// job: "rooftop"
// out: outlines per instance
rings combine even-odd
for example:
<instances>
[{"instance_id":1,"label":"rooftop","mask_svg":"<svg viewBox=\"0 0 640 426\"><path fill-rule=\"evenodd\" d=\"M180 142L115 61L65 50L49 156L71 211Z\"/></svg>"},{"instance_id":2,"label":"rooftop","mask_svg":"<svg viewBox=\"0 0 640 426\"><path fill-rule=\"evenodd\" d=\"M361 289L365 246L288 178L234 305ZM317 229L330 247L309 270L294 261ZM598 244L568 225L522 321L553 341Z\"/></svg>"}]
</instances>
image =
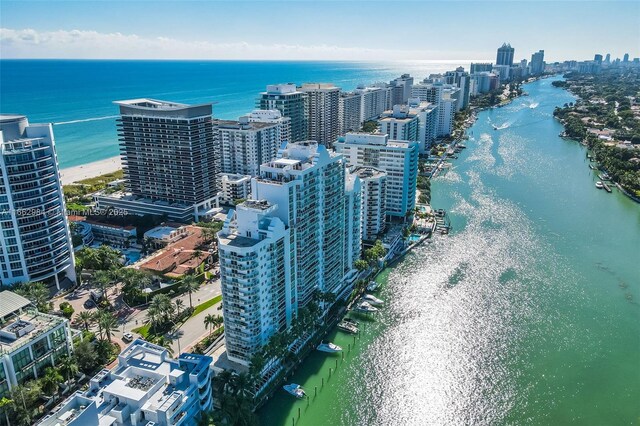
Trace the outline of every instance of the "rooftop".
<instances>
[{"instance_id":1,"label":"rooftop","mask_svg":"<svg viewBox=\"0 0 640 426\"><path fill-rule=\"evenodd\" d=\"M5 353L12 353L38 336L48 331L67 320L61 317L40 313L34 308L30 308L12 316L10 316L2 322L0 332L0 354Z\"/></svg>"},{"instance_id":2,"label":"rooftop","mask_svg":"<svg viewBox=\"0 0 640 426\"><path fill-rule=\"evenodd\" d=\"M0 319L5 317L30 305L31 303L27 298L10 291L7 290L0 292Z\"/></svg>"}]
</instances>

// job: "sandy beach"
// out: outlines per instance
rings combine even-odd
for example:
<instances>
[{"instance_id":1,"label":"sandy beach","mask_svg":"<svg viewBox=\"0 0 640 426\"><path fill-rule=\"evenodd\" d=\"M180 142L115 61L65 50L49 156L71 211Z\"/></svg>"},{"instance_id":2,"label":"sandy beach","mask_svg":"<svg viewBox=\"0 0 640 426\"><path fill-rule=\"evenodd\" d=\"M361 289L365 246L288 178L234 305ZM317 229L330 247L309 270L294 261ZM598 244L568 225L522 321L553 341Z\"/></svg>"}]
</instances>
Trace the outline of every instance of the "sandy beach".
<instances>
[{"instance_id":1,"label":"sandy beach","mask_svg":"<svg viewBox=\"0 0 640 426\"><path fill-rule=\"evenodd\" d=\"M98 176L105 174L114 172L122 168L119 155L110 158L78 166L67 168L60 171L62 183L63 185L72 184L81 180Z\"/></svg>"}]
</instances>

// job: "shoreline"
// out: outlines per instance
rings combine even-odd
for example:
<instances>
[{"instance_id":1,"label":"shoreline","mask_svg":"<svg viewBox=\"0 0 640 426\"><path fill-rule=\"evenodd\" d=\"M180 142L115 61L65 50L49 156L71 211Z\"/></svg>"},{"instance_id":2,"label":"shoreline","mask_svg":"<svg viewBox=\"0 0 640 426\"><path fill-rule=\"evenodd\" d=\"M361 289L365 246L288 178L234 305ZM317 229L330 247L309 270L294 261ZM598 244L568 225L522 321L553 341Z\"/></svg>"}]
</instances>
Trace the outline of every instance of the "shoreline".
<instances>
[{"instance_id":1,"label":"shoreline","mask_svg":"<svg viewBox=\"0 0 640 426\"><path fill-rule=\"evenodd\" d=\"M587 138L580 139L566 135L566 122L565 120L554 115L553 118L560 123L563 127L563 132L559 135L562 139L571 141L577 143L583 147L588 155L592 153L593 151L589 146L587 142ZM640 203L640 198L636 197L626 189L618 182L612 179L610 180L618 190L624 195L628 198L637 203ZM580 96L567 87L560 87L560 89L564 90L574 96L575 96L576 100L583 100ZM596 161L596 171L605 171L607 170L600 169L600 165Z\"/></svg>"},{"instance_id":2,"label":"shoreline","mask_svg":"<svg viewBox=\"0 0 640 426\"><path fill-rule=\"evenodd\" d=\"M60 177L62 185L68 185L76 183L82 180L88 179L115 172L122 169L121 161L119 156L115 156L107 159L97 161L77 166L66 168L60 170Z\"/></svg>"}]
</instances>

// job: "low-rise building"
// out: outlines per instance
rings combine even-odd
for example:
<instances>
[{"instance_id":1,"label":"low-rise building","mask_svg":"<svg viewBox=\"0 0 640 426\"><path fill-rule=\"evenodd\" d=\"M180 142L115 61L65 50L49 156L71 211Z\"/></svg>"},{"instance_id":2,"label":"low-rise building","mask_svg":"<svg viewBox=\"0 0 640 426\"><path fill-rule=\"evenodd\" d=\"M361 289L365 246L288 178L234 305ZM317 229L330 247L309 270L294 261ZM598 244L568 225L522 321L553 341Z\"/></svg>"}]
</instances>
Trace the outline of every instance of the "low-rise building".
<instances>
[{"instance_id":1,"label":"low-rise building","mask_svg":"<svg viewBox=\"0 0 640 426\"><path fill-rule=\"evenodd\" d=\"M115 247L129 247L129 245L135 242L137 237L137 229L133 226L121 226L93 220L84 220L84 223L90 225L94 238L99 241Z\"/></svg>"},{"instance_id":2,"label":"low-rise building","mask_svg":"<svg viewBox=\"0 0 640 426\"><path fill-rule=\"evenodd\" d=\"M91 379L88 390L83 393L78 392L67 399L56 410L41 421L38 426L104 426L108 425L127 426L139 425L154 426L182 426L195 425L199 414L210 410L212 405L211 378L210 364L214 360L207 356L184 353L176 359L171 358L167 349L138 339L133 342L119 355L117 367L112 370L103 370Z\"/></svg>"},{"instance_id":3,"label":"low-rise building","mask_svg":"<svg viewBox=\"0 0 640 426\"><path fill-rule=\"evenodd\" d=\"M150 248L159 249L176 242L181 239L189 235L187 227L176 224L164 224L154 228L144 233L144 241Z\"/></svg>"},{"instance_id":4,"label":"low-rise building","mask_svg":"<svg viewBox=\"0 0 640 426\"><path fill-rule=\"evenodd\" d=\"M34 308L29 300L10 291L1 291L0 296L0 398L7 394L12 388L29 380L41 377L47 367L55 366L61 357L69 354L73 351L72 337L72 331L66 318L45 314Z\"/></svg>"},{"instance_id":5,"label":"low-rise building","mask_svg":"<svg viewBox=\"0 0 640 426\"><path fill-rule=\"evenodd\" d=\"M164 249L150 257L145 259L144 263L140 264L139 268L155 274L162 275L172 278L180 278L185 274L193 272L211 257L211 251L201 250L201 247L207 242L207 238L203 234L203 228L190 225L185 225L186 235L174 242L167 245Z\"/></svg>"}]
</instances>

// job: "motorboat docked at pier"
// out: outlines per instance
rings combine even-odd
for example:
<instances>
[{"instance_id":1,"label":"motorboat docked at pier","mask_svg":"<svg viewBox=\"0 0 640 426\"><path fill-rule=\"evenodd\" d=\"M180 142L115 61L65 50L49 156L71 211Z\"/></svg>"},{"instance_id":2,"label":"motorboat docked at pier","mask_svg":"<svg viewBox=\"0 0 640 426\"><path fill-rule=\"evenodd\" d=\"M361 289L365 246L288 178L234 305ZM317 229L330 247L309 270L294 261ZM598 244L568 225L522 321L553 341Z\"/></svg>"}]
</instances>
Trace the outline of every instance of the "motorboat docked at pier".
<instances>
[{"instance_id":1,"label":"motorboat docked at pier","mask_svg":"<svg viewBox=\"0 0 640 426\"><path fill-rule=\"evenodd\" d=\"M379 283L375 281L370 281L366 288L367 291L372 292L376 291L378 289L379 285Z\"/></svg>"},{"instance_id":2,"label":"motorboat docked at pier","mask_svg":"<svg viewBox=\"0 0 640 426\"><path fill-rule=\"evenodd\" d=\"M303 398L307 395L306 394L304 390L300 385L293 383L292 384L288 384L283 386L283 389L292 395L299 399Z\"/></svg>"},{"instance_id":3,"label":"motorboat docked at pier","mask_svg":"<svg viewBox=\"0 0 640 426\"><path fill-rule=\"evenodd\" d=\"M324 343L324 342L319 345L318 345L317 349L318 351L330 353L334 353L342 351L341 347L331 342Z\"/></svg>"},{"instance_id":4,"label":"motorboat docked at pier","mask_svg":"<svg viewBox=\"0 0 640 426\"><path fill-rule=\"evenodd\" d=\"M378 311L379 310L366 301L362 301L362 302L358 304L354 310L358 312L365 313L373 313Z\"/></svg>"},{"instance_id":5,"label":"motorboat docked at pier","mask_svg":"<svg viewBox=\"0 0 640 426\"><path fill-rule=\"evenodd\" d=\"M352 334L357 334L359 330L357 325L345 320L344 320L339 323L338 322L337 328L342 331Z\"/></svg>"},{"instance_id":6,"label":"motorboat docked at pier","mask_svg":"<svg viewBox=\"0 0 640 426\"><path fill-rule=\"evenodd\" d=\"M383 304L385 302L384 301L370 294L365 294L362 298L363 301L367 302L371 305L375 306L379 306Z\"/></svg>"},{"instance_id":7,"label":"motorboat docked at pier","mask_svg":"<svg viewBox=\"0 0 640 426\"><path fill-rule=\"evenodd\" d=\"M604 187L603 182L599 181L598 180L595 184L596 188L601 189L605 188Z\"/></svg>"}]
</instances>

